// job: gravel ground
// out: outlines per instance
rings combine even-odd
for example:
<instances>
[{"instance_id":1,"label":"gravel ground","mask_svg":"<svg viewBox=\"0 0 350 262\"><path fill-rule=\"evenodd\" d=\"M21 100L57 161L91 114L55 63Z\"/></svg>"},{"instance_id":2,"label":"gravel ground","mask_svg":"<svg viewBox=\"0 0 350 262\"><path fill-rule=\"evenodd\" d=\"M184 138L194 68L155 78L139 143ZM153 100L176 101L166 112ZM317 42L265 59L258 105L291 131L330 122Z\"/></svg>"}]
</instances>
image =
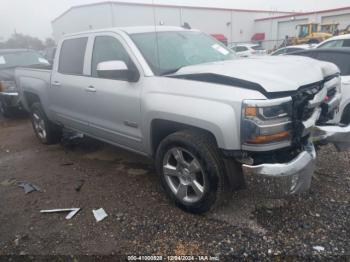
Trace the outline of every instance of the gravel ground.
<instances>
[{"instance_id":1,"label":"gravel ground","mask_svg":"<svg viewBox=\"0 0 350 262\"><path fill-rule=\"evenodd\" d=\"M350 260L350 161L350 152L338 153L333 146L323 146L318 153L317 169L310 192L281 200L265 199L254 194L253 188L234 193L229 204L213 212L201 216L188 214L173 206L167 199L163 193L151 162L137 155L86 138L75 145L66 146L62 145L45 146L40 144L34 136L29 120L24 119L0 120L0 259L5 255L98 255L207 255L218 256L221 261L237 258L268 260L272 258L279 260L289 259L298 260L327 258L327 260ZM39 214L40 209L66 208L79 207L83 209L71 220L65 220L65 214ZM15 180L30 182L40 187L43 192L35 192L25 195L22 189L15 184ZM98 223L94 219L92 209L104 208L108 215L106 219ZM75 190L81 185L80 191Z\"/></svg>"}]
</instances>

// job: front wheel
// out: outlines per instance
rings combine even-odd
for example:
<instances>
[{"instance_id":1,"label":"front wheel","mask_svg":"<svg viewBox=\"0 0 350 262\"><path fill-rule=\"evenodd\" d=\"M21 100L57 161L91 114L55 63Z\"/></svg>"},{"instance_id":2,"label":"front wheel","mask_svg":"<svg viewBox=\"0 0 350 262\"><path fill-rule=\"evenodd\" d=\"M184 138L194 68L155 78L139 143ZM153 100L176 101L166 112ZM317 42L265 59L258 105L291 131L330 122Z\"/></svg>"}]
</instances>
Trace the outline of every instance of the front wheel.
<instances>
[{"instance_id":1,"label":"front wheel","mask_svg":"<svg viewBox=\"0 0 350 262\"><path fill-rule=\"evenodd\" d=\"M204 213L220 203L227 197L229 192L226 188L226 180L223 162L219 156L219 150L211 137L204 133L192 130L187 130L174 133L165 138L161 143L158 148L156 156L156 164L157 170L160 175L162 184L167 194L175 203L178 206L184 210L194 213Z\"/></svg>"},{"instance_id":2,"label":"front wheel","mask_svg":"<svg viewBox=\"0 0 350 262\"><path fill-rule=\"evenodd\" d=\"M40 103L34 103L31 108L31 116L32 124L35 134L42 144L54 144L60 141L61 135L61 129L57 126L48 120L42 108Z\"/></svg>"},{"instance_id":3,"label":"front wheel","mask_svg":"<svg viewBox=\"0 0 350 262\"><path fill-rule=\"evenodd\" d=\"M0 98L0 113L3 117L7 118L11 117L13 112L12 111L10 108L6 107L6 106L1 100Z\"/></svg>"}]
</instances>

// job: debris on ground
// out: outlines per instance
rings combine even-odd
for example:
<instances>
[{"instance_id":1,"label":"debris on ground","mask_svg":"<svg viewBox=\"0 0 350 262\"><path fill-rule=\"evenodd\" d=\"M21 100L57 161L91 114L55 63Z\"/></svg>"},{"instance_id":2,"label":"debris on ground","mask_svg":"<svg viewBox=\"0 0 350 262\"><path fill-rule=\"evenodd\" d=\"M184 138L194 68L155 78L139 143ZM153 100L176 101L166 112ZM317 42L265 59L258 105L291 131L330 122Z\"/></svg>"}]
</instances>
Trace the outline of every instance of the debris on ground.
<instances>
[{"instance_id":1,"label":"debris on ground","mask_svg":"<svg viewBox=\"0 0 350 262\"><path fill-rule=\"evenodd\" d=\"M78 179L77 185L75 187L75 191L80 192L80 191L83 186L85 182L85 180L81 179L79 181Z\"/></svg>"},{"instance_id":2,"label":"debris on ground","mask_svg":"<svg viewBox=\"0 0 350 262\"><path fill-rule=\"evenodd\" d=\"M75 164L72 162L65 162L60 165L65 166L70 166Z\"/></svg>"},{"instance_id":3,"label":"debris on ground","mask_svg":"<svg viewBox=\"0 0 350 262\"><path fill-rule=\"evenodd\" d=\"M67 221L68 220L72 218L80 211L80 208L69 208L65 209L59 209L45 210L41 210L40 213L51 213L66 212L70 212L66 217Z\"/></svg>"},{"instance_id":4,"label":"debris on ground","mask_svg":"<svg viewBox=\"0 0 350 262\"><path fill-rule=\"evenodd\" d=\"M9 178L11 179L6 179L0 183L2 187L3 186L11 186L17 184L17 180L13 178Z\"/></svg>"},{"instance_id":5,"label":"debris on ground","mask_svg":"<svg viewBox=\"0 0 350 262\"><path fill-rule=\"evenodd\" d=\"M143 169L130 169L127 171L129 175L133 176L137 176L144 175L148 173L148 171Z\"/></svg>"},{"instance_id":6,"label":"debris on ground","mask_svg":"<svg viewBox=\"0 0 350 262\"><path fill-rule=\"evenodd\" d=\"M18 186L24 189L25 194L26 194L36 191L41 192L41 189L35 185L32 184L28 182L20 182L19 181Z\"/></svg>"},{"instance_id":7,"label":"debris on ground","mask_svg":"<svg viewBox=\"0 0 350 262\"><path fill-rule=\"evenodd\" d=\"M320 246L313 246L313 249L319 252L322 251L326 250L325 249L324 247Z\"/></svg>"},{"instance_id":8,"label":"debris on ground","mask_svg":"<svg viewBox=\"0 0 350 262\"><path fill-rule=\"evenodd\" d=\"M99 222L106 218L108 216L104 209L103 208L99 208L101 209L95 210L92 211L97 222Z\"/></svg>"}]
</instances>

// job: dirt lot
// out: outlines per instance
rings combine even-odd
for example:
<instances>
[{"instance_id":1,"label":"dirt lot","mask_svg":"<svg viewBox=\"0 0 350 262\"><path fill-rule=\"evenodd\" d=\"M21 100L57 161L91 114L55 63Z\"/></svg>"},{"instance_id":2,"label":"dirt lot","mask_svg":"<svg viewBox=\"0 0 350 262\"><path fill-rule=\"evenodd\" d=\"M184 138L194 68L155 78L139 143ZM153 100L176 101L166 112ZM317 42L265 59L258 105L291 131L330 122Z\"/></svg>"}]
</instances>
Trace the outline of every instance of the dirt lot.
<instances>
[{"instance_id":1,"label":"dirt lot","mask_svg":"<svg viewBox=\"0 0 350 262\"><path fill-rule=\"evenodd\" d=\"M30 123L26 118L12 120L0 120L0 255L119 255L217 255L222 260L237 257L253 258L259 256L293 257L299 259L312 256L326 256L330 258L347 260L350 252L350 153L339 153L331 146L323 147L319 153L318 168L309 193L284 200L270 200L254 195L253 190L245 190L235 193L230 204L214 212L201 216L188 214L174 207L167 199L162 191L150 161L128 152L87 139L74 146L66 146L60 145L46 146L39 144L33 133ZM80 206L82 210L71 220L65 220L65 214L39 214L40 209L67 208ZM40 187L43 192L34 192L26 195L11 179L30 182ZM103 222L96 223L91 209L104 208L109 215ZM81 190L77 192L75 188L82 184ZM325 250L316 250L318 245Z\"/></svg>"}]
</instances>

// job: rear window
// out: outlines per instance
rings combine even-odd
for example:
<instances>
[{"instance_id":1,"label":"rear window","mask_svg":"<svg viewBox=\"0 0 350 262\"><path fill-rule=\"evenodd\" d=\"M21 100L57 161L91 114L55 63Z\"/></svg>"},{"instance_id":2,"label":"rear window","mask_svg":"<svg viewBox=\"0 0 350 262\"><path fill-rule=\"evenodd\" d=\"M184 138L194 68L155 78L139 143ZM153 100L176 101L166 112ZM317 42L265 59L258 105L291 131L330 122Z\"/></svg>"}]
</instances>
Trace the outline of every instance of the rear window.
<instances>
[{"instance_id":1,"label":"rear window","mask_svg":"<svg viewBox=\"0 0 350 262\"><path fill-rule=\"evenodd\" d=\"M3 69L17 67L22 66L41 65L47 65L49 64L47 60L42 56L40 54L33 51L20 51L22 52L4 53L0 53L0 69Z\"/></svg>"},{"instance_id":2,"label":"rear window","mask_svg":"<svg viewBox=\"0 0 350 262\"><path fill-rule=\"evenodd\" d=\"M64 41L61 48L59 60L59 66L58 71L63 74L79 75L83 75L84 61L85 54L88 38L86 37L82 38L79 38L67 40Z\"/></svg>"}]
</instances>

